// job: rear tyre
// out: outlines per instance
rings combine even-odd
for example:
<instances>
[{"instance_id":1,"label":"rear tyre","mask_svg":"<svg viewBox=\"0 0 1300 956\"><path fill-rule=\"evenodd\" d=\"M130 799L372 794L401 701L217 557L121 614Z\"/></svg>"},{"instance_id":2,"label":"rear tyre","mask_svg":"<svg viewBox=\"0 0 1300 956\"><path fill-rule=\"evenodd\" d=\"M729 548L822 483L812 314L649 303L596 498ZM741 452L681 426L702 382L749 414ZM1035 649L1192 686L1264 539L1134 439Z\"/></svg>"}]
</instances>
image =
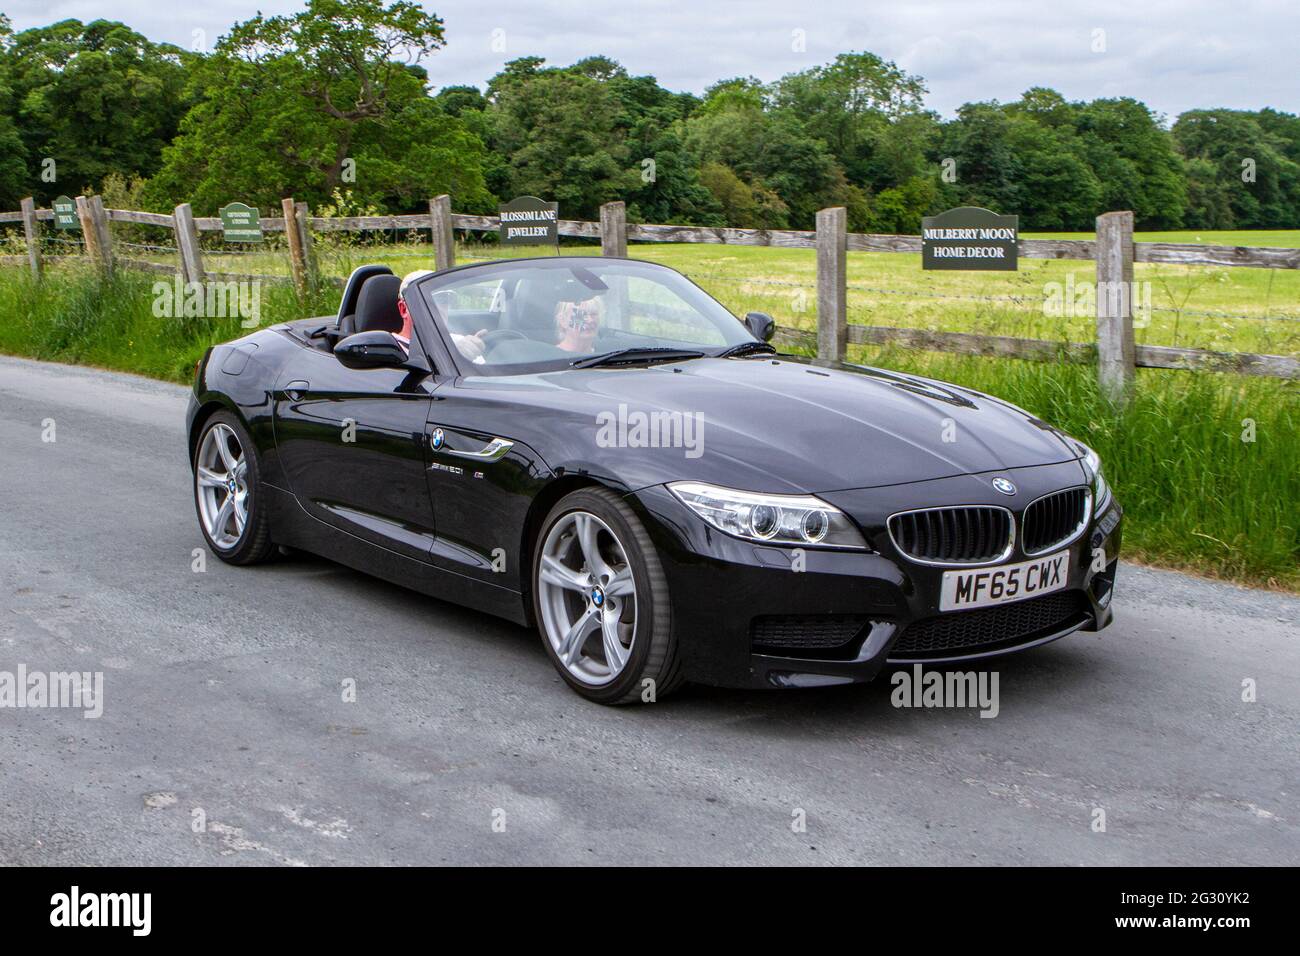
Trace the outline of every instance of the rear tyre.
<instances>
[{"instance_id":1,"label":"rear tyre","mask_svg":"<svg viewBox=\"0 0 1300 956\"><path fill-rule=\"evenodd\" d=\"M547 654L570 687L589 700L604 704L621 704L659 699L683 683L672 623L667 581L653 543L634 512L619 496L604 488L583 488L560 500L545 520L533 554L533 589L535 614Z\"/></svg>"},{"instance_id":2,"label":"rear tyre","mask_svg":"<svg viewBox=\"0 0 1300 956\"><path fill-rule=\"evenodd\" d=\"M210 549L223 561L237 565L249 565L267 560L274 552L260 481L260 464L253 442L237 416L228 411L219 411L206 421L197 443L193 465L195 502L200 527Z\"/></svg>"}]
</instances>

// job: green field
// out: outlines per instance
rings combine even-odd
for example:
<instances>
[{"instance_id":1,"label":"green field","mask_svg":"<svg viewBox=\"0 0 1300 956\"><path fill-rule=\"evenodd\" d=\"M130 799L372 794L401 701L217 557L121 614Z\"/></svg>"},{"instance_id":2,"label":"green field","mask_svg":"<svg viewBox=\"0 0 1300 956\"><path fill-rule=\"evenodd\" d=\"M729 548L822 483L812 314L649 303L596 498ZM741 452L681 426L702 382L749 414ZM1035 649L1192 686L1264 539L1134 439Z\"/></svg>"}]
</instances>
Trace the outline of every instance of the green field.
<instances>
[{"instance_id":1,"label":"green field","mask_svg":"<svg viewBox=\"0 0 1300 956\"><path fill-rule=\"evenodd\" d=\"M1004 397L1053 422L1098 449L1127 512L1124 552L1131 558L1248 583L1300 591L1300 405L1295 382L1207 373L1140 369L1133 407L1117 418L1098 395L1091 366L1002 360L854 346L849 359L956 382ZM83 265L54 265L39 287L22 268L0 268L0 352L121 369L184 383L207 345L243 334L236 319L158 319L152 314L152 284L160 277L126 271L105 286ZM1049 317L1042 314L1043 285L1075 272L1075 281L1092 278L1090 264L1026 259L1017 274L923 273L916 255L849 253L850 322L1090 341L1092 320L1086 317ZM1300 275L1293 271L1244 269L1200 270L1187 267L1160 267L1167 275L1143 276L1174 296L1177 312L1152 311L1150 323L1137 331L1140 342L1300 355L1300 323L1278 316L1300 316ZM680 268L736 312L767 310L784 326L815 328L814 261L812 251L709 245L637 245L630 254ZM388 262L398 274L430 265L427 244L361 246L317 241L323 272L340 277L361 262ZM336 310L337 292L329 289L302 303L287 285L262 288L262 324ZM213 248L206 258L207 269L285 274L288 260L277 249L221 258ZM1206 241L1264 244L1252 234L1203 235ZM465 246L459 256L497 256L495 246ZM1233 318L1193 316L1192 311L1231 311ZM1267 234L1299 245L1300 232ZM1020 302L985 302L985 298L1017 296ZM590 247L564 246L564 253L585 253Z\"/></svg>"}]
</instances>

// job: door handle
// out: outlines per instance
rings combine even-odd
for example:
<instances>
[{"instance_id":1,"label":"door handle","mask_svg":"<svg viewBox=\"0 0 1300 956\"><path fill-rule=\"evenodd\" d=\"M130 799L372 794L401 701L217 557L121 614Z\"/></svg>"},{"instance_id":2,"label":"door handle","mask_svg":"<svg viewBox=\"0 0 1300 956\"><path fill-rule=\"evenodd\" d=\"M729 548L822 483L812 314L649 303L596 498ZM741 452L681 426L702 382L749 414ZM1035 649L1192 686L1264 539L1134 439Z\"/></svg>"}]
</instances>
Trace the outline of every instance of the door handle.
<instances>
[{"instance_id":1,"label":"door handle","mask_svg":"<svg viewBox=\"0 0 1300 956\"><path fill-rule=\"evenodd\" d=\"M284 390L287 397L293 401L300 401L304 397L305 393L310 387L310 383L304 380L295 380L287 384Z\"/></svg>"},{"instance_id":2,"label":"door handle","mask_svg":"<svg viewBox=\"0 0 1300 956\"><path fill-rule=\"evenodd\" d=\"M505 456L513 446L514 442L500 438L494 438L478 451L466 451L450 449L442 449L443 453L454 456L481 462L495 462Z\"/></svg>"}]
</instances>

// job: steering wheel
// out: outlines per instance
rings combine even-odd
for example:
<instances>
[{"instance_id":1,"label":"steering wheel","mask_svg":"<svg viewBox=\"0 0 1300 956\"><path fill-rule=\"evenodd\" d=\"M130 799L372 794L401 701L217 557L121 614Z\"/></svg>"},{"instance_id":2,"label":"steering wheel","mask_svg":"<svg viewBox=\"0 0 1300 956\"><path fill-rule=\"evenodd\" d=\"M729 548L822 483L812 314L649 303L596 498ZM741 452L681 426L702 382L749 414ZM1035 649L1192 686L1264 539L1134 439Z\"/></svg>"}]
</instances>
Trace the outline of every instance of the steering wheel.
<instances>
[{"instance_id":1,"label":"steering wheel","mask_svg":"<svg viewBox=\"0 0 1300 956\"><path fill-rule=\"evenodd\" d=\"M525 339L528 337L518 330L514 329L495 329L485 331L479 336L486 348L493 347L500 342L511 339Z\"/></svg>"}]
</instances>

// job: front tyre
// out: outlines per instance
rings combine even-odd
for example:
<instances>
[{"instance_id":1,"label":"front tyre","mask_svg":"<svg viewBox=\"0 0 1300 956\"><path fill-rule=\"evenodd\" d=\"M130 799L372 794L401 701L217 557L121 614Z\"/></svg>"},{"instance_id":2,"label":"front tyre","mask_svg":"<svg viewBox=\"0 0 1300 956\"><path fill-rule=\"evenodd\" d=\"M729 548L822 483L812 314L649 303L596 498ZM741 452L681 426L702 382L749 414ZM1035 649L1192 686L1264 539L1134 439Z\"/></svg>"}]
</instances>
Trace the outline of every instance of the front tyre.
<instances>
[{"instance_id":1,"label":"front tyre","mask_svg":"<svg viewBox=\"0 0 1300 956\"><path fill-rule=\"evenodd\" d=\"M584 488L557 502L545 521L533 555L533 588L535 612L546 652L565 681L582 696L601 704L621 704L656 699L674 690L682 681L671 617L667 581L654 546L634 512L614 493L604 488Z\"/></svg>"},{"instance_id":2,"label":"front tyre","mask_svg":"<svg viewBox=\"0 0 1300 956\"><path fill-rule=\"evenodd\" d=\"M260 484L260 465L253 442L237 416L228 411L219 411L206 421L196 446L194 466L194 487L196 508L200 526L209 547L221 560L238 565L247 565L267 560L274 550Z\"/></svg>"}]
</instances>

